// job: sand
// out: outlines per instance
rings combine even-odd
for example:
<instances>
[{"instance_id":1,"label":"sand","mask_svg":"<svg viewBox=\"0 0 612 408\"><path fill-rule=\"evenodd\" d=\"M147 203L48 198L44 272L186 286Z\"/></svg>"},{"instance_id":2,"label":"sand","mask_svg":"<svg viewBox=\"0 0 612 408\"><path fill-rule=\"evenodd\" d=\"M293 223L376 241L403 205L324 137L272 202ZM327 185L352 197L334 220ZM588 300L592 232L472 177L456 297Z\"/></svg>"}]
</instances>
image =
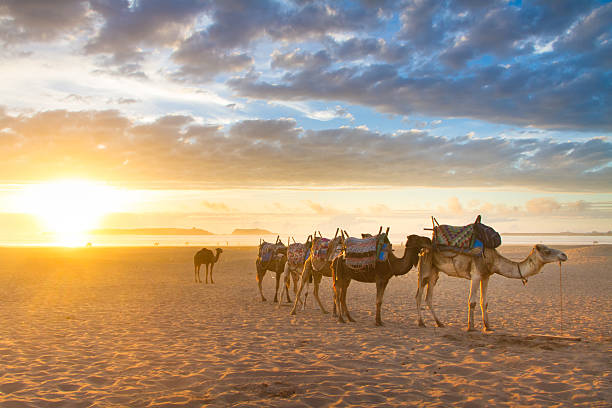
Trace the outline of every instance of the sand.
<instances>
[{"instance_id":1,"label":"sand","mask_svg":"<svg viewBox=\"0 0 612 408\"><path fill-rule=\"evenodd\" d=\"M495 333L466 332L468 281L441 276L434 302L446 328L434 328L428 311L423 311L428 328L417 328L415 304L416 271L391 279L383 304L384 328L374 327L375 286L352 282L347 299L356 323L339 324L331 315L323 315L311 300L295 317L289 315L289 306L260 302L254 271L255 248L226 248L215 270L215 285L194 284L192 258L198 248L0 248L0 407L201 407L442 406L565 406L610 407L612 403L612 247L608 246L565 248L569 259L563 267L564 301L564 330L560 329L558 265L548 265L524 287L520 281L494 276L490 284L490 317ZM501 253L515 260L528 255L529 247L501 247ZM532 338L533 333L581 337L580 342ZM321 297L331 311L331 280L324 277ZM273 299L274 280L267 274L263 284L267 298Z\"/></svg>"}]
</instances>

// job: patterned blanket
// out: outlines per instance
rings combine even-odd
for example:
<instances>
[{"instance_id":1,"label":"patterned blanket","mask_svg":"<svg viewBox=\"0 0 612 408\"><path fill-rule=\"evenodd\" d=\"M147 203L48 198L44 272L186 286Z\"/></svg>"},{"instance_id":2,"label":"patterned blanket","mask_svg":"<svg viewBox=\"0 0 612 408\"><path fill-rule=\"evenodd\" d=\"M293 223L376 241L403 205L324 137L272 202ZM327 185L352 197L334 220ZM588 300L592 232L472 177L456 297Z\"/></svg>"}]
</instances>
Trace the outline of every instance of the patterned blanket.
<instances>
[{"instance_id":1,"label":"patterned blanket","mask_svg":"<svg viewBox=\"0 0 612 408\"><path fill-rule=\"evenodd\" d=\"M293 267L298 267L303 265L307 256L308 250L307 245L300 243L294 243L289 245L287 249L287 262Z\"/></svg>"},{"instance_id":2,"label":"patterned blanket","mask_svg":"<svg viewBox=\"0 0 612 408\"><path fill-rule=\"evenodd\" d=\"M333 253L328 253L330 243L333 242L329 239L325 238L315 238L312 247L312 253L313 257L322 262L329 261L331 260L341 253L342 250L341 245L336 245L335 249Z\"/></svg>"},{"instance_id":3,"label":"patterned blanket","mask_svg":"<svg viewBox=\"0 0 612 408\"><path fill-rule=\"evenodd\" d=\"M259 251L258 258L262 261L260 262L266 263L270 261L277 255L284 253L285 245L280 243L279 244L275 244L264 242L259 246Z\"/></svg>"},{"instance_id":4,"label":"patterned blanket","mask_svg":"<svg viewBox=\"0 0 612 408\"><path fill-rule=\"evenodd\" d=\"M475 243L474 228L474 224L470 224L466 226L461 226L439 225L434 227L433 240L434 245L441 245L464 249L473 248Z\"/></svg>"},{"instance_id":5,"label":"patterned blanket","mask_svg":"<svg viewBox=\"0 0 612 408\"><path fill-rule=\"evenodd\" d=\"M360 269L374 267L377 261L383 262L387 260L390 249L386 234L380 234L373 237L369 237L361 239L353 237L349 237L345 242L344 257L347 266L354 269Z\"/></svg>"}]
</instances>

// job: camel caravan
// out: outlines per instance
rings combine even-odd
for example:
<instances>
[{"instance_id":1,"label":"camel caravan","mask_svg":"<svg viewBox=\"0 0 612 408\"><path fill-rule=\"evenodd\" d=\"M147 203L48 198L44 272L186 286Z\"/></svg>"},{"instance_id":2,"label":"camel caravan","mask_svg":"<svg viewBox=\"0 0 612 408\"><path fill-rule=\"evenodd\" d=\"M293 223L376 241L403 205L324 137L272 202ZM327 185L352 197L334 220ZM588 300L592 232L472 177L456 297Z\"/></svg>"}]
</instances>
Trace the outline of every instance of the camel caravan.
<instances>
[{"instance_id":1,"label":"camel caravan","mask_svg":"<svg viewBox=\"0 0 612 408\"><path fill-rule=\"evenodd\" d=\"M347 305L347 294L350 282L376 283L375 326L383 325L381 311L385 290L392 277L405 275L414 268L418 274L418 283L416 296L417 324L425 328L422 312L422 298L425 291L425 302L437 326L444 327L435 312L433 301L434 289L441 272L449 276L470 280L467 331L474 330L474 312L476 308L476 298L479 292L483 331L493 330L488 317L488 281L494 273L508 278L519 279L525 284L528 278L540 272L546 263L563 263L569 258L561 251L537 243L523 261L515 262L504 257L495 249L501 245L501 237L494 229L482 223L480 214L473 223L463 226L440 225L432 216L432 228L424 228L433 232L431 238L417 235L407 236L402 257L396 256L388 236L389 228L383 233L381 226L376 235L364 234L359 238L350 236L345 230L337 229L333 238L324 238L318 230L301 243L290 237L285 245L278 235L274 243L260 240L256 262L257 280L261 300L266 301L262 286L263 279L268 271L274 273L276 280L274 302L279 304L279 286L283 282L280 297L292 302L289 294L292 282L295 297L290 314L296 315L300 304L305 307L309 283L314 283L313 296L322 313L328 314L319 296L320 285L323 277L329 277L333 286L333 314L339 322L354 322ZM201 282L199 271L201 263L206 265L206 282L208 282L208 264L212 282L212 269L222 250L218 249L215 257L210 250L203 249L194 256L195 282ZM305 297L301 299L305 287Z\"/></svg>"}]
</instances>

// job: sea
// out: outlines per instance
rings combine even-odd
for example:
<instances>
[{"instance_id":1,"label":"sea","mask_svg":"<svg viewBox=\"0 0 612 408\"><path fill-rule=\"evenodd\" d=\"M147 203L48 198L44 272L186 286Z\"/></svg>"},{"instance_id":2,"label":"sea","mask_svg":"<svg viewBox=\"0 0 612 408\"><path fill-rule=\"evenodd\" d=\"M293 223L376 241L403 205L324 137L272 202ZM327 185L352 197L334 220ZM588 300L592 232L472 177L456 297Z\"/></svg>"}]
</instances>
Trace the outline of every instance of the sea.
<instances>
[{"instance_id":1,"label":"sea","mask_svg":"<svg viewBox=\"0 0 612 408\"><path fill-rule=\"evenodd\" d=\"M19 247L30 246L55 246L122 247L147 247L151 246L170 247L222 247L257 246L263 240L274 243L278 235L235 235L231 234L223 235L92 235L83 236L73 242L65 242L58 240L51 234L41 234L36 236L16 236L0 239L0 246L9 247L15 246ZM531 245L540 243L551 246L558 245L591 245L612 244L612 236L608 235L597 236L589 235L502 235L502 245ZM406 234L390 234L390 239L394 246L399 247L405 243ZM281 239L286 243L289 235L280 235ZM296 241L303 242L305 237L295 237Z\"/></svg>"}]
</instances>

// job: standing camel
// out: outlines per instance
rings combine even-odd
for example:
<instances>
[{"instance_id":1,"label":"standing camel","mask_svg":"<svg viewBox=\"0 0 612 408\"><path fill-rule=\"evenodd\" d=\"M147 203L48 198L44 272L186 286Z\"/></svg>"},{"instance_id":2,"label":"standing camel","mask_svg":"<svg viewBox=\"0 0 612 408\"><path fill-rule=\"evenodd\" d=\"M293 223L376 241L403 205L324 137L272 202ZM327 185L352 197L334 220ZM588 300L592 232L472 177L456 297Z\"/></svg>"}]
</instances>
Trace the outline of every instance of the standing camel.
<instances>
[{"instance_id":1,"label":"standing camel","mask_svg":"<svg viewBox=\"0 0 612 408\"><path fill-rule=\"evenodd\" d=\"M257 280L262 302L268 300L263 296L262 282L265 275L268 270L276 274L276 282L274 302L278 302L278 293L281 275L283 273L285 264L287 259L286 255L287 249L278 236L275 244L269 243L264 241L260 243L258 250L258 257L256 261Z\"/></svg>"},{"instance_id":2,"label":"standing camel","mask_svg":"<svg viewBox=\"0 0 612 408\"><path fill-rule=\"evenodd\" d=\"M437 317L433 308L433 293L440 271L451 277L458 277L471 280L469 299L468 322L468 331L474 331L474 311L476 307L476 294L480 285L480 301L484 330L492 330L488 317L488 296L487 289L490 276L494 274L499 274L507 278L520 279L525 283L529 277L539 273L543 266L548 263L557 262L561 263L567 260L567 256L561 251L537 243L524 261L514 262L504 257L494 249L484 247L482 255L471 255L449 251L441 251L437 249L426 250L422 253L418 268L419 272L416 300L419 326L425 327L421 313L421 303L423 291L427 285L426 303L438 327L444 327Z\"/></svg>"},{"instance_id":3,"label":"standing camel","mask_svg":"<svg viewBox=\"0 0 612 408\"><path fill-rule=\"evenodd\" d=\"M346 260L344 256L337 257L334 261L332 265L334 287L335 301L339 310L338 317L338 321L344 323L343 313L349 321L354 322L354 319L350 316L346 301L347 290L351 280L368 283L376 283L376 313L375 322L376 326L382 326L381 313L381 307L384 294L387 285L391 277L403 275L409 272L412 267L417 265L419 258L419 253L422 249L431 247L431 241L429 238L416 235L409 235L407 239L403 256L399 259L394 255L389 243L388 260L383 262L376 261L375 266L364 269L354 269L346 265Z\"/></svg>"},{"instance_id":4,"label":"standing camel","mask_svg":"<svg viewBox=\"0 0 612 408\"><path fill-rule=\"evenodd\" d=\"M288 244L287 249L287 260L284 266L284 285L282 291L286 293L287 301L291 302L288 292L291 286L291 279L293 282L293 288L294 294L297 294L297 290L299 278L299 271L303 271L304 264L308 256L312 246L312 234L307 239L306 244L298 243Z\"/></svg>"},{"instance_id":5,"label":"standing camel","mask_svg":"<svg viewBox=\"0 0 612 408\"><path fill-rule=\"evenodd\" d=\"M305 261L302 274L300 278L300 285L296 294L295 302L290 314L295 316L300 300L300 296L304 286L311 278L314 283L314 287L313 294L321 310L325 314L329 313L325 309L319 297L319 287L323 276L332 277L331 263L335 256L337 256L341 247L342 237L337 235L338 229L333 240L328 240L327 252L322 256L316 253L321 244L325 239L320 236L313 239L312 248L309 256ZM336 314L336 306L334 302L334 317Z\"/></svg>"},{"instance_id":6,"label":"standing camel","mask_svg":"<svg viewBox=\"0 0 612 408\"><path fill-rule=\"evenodd\" d=\"M223 252L221 248L216 248L216 257L212 251L206 248L203 248L194 255L194 277L196 283L202 283L199 272L200 272L200 267L203 263L206 268L206 275L205 279L206 285L208 282L209 264L210 266L210 276L211 284L214 284L213 277L213 269L214 265L218 260L221 253Z\"/></svg>"}]
</instances>

